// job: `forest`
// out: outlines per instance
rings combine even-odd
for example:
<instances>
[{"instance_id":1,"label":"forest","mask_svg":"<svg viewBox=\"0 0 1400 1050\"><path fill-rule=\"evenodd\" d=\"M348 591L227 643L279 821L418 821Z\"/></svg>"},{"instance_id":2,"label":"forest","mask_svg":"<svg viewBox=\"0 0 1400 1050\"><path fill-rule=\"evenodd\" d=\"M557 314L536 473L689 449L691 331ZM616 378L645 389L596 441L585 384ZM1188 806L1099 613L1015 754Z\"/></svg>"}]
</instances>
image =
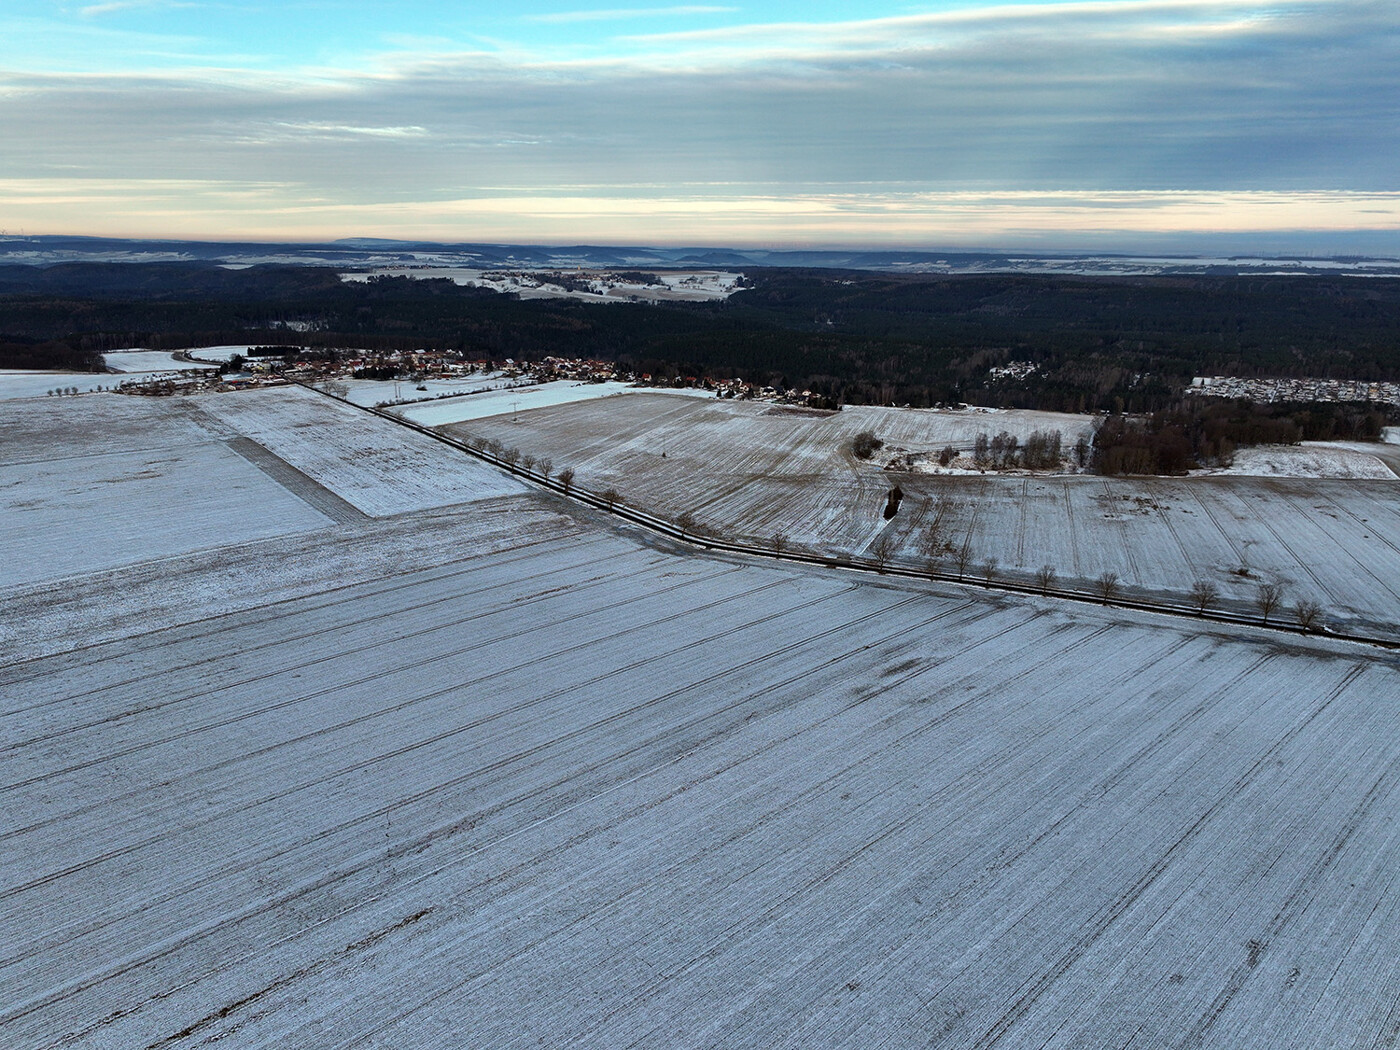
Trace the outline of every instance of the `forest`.
<instances>
[{"instance_id":1,"label":"forest","mask_svg":"<svg viewBox=\"0 0 1400 1050\"><path fill-rule=\"evenodd\" d=\"M366 283L343 282L334 268L271 265L229 270L209 263L112 264L76 263L46 267L0 266L0 368L96 368L102 351L131 346L165 349L225 343L264 343L388 350L435 346L483 358L529 360L549 355L616 360L659 377L741 378L785 389L807 389L840 403L926 406L960 402L1078 412L1159 413L1175 405L1193 375L1301 376L1400 380L1400 282L1338 277L1191 276L1128 278L1041 276L923 276L835 270L765 269L746 271L746 287L723 302L601 305L564 299L523 300L438 279L378 278Z\"/></svg>"}]
</instances>

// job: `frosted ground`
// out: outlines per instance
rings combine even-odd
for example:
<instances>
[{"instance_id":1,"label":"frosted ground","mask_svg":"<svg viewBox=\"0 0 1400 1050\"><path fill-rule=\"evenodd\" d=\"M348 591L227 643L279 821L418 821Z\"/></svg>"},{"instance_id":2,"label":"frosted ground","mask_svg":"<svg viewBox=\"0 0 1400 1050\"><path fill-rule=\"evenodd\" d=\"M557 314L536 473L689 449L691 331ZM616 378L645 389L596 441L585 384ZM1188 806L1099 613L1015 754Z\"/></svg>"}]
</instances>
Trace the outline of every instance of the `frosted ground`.
<instances>
[{"instance_id":1,"label":"frosted ground","mask_svg":"<svg viewBox=\"0 0 1400 1050\"><path fill-rule=\"evenodd\" d=\"M155 372L140 372L117 375L106 373L81 373L45 371L0 370L0 402L24 399L47 399L51 391L60 390L66 395L69 388L76 388L79 393L86 394L112 390L123 383L138 382L177 374L174 369Z\"/></svg>"},{"instance_id":2,"label":"frosted ground","mask_svg":"<svg viewBox=\"0 0 1400 1050\"><path fill-rule=\"evenodd\" d=\"M570 272L569 277L589 283L589 289L567 288L547 280L545 273L526 271L508 272L457 267L388 267L340 274L343 281L362 284L376 277L407 277L418 280L448 279L460 286L480 288L516 295L523 299L568 298L591 302L654 301L707 301L725 299L739 288L742 273L706 270L656 272L653 283L640 283L604 278L601 273L593 271Z\"/></svg>"},{"instance_id":3,"label":"frosted ground","mask_svg":"<svg viewBox=\"0 0 1400 1050\"><path fill-rule=\"evenodd\" d=\"M178 361L168 352L141 350L121 350L103 355L107 367L121 374L15 370L0 370L0 401L48 397L51 391L75 388L80 394L111 390L124 382L140 382L208 366Z\"/></svg>"},{"instance_id":4,"label":"frosted ground","mask_svg":"<svg viewBox=\"0 0 1400 1050\"><path fill-rule=\"evenodd\" d=\"M176 371L209 370L210 365L186 361L177 360L171 352L139 349L130 349L110 352L103 355L104 362L109 369L124 373L154 373Z\"/></svg>"},{"instance_id":5,"label":"frosted ground","mask_svg":"<svg viewBox=\"0 0 1400 1050\"><path fill-rule=\"evenodd\" d=\"M234 356L246 356L253 344L232 344L228 345L201 347L188 349L184 352L197 361L217 363L221 363L229 360Z\"/></svg>"},{"instance_id":6,"label":"frosted ground","mask_svg":"<svg viewBox=\"0 0 1400 1050\"><path fill-rule=\"evenodd\" d=\"M371 407L398 400L411 402L429 400L447 395L469 394L498 389L516 381L499 372L488 372L450 379L425 379L418 383L407 379L389 380L345 379L338 381L347 388L346 399L357 405Z\"/></svg>"},{"instance_id":7,"label":"frosted ground","mask_svg":"<svg viewBox=\"0 0 1400 1050\"><path fill-rule=\"evenodd\" d=\"M458 476L467 501L435 505L384 465L407 457L404 473L450 471L459 453L328 399L283 390L196 398L193 423L178 400L72 398L73 409L143 405L34 432L31 460L61 454L67 435L89 431L87 456L193 436L192 426L258 444L350 507L356 499L385 512L158 558L137 542L111 545L123 563L0 589L0 987L0 1044L27 1047L656 1046L1385 1047L1400 1020L1393 964L1400 947L1397 657L1371 648L1140 614L704 554L672 546L501 478ZM106 487L113 507L138 503L136 483ZM219 488L237 457L208 463L205 484ZM304 480L280 470L288 499L304 502ZM176 525L194 520L188 500L164 507ZM318 449L370 450L335 466ZM51 478L54 505L83 487Z\"/></svg>"},{"instance_id":8,"label":"frosted ground","mask_svg":"<svg viewBox=\"0 0 1400 1050\"><path fill-rule=\"evenodd\" d=\"M13 401L0 418L0 503L10 557L0 563L0 586L62 577L197 550L217 553L248 540L322 528L334 522L448 505L522 491L521 485L480 464L446 452L443 445L398 427L385 427L364 413L299 389L158 400L110 394Z\"/></svg>"},{"instance_id":9,"label":"frosted ground","mask_svg":"<svg viewBox=\"0 0 1400 1050\"><path fill-rule=\"evenodd\" d=\"M1375 457L1352 450L1331 457L1370 462L1374 477L1344 480L1231 477L1112 479L1081 475L936 477L880 470L880 460L892 449L970 448L977 432L1007 430L1023 438L1035 429L1061 428L1070 443L1086 417L1010 411L935 412L856 407L830 414L794 411L754 402L704 401L638 395L475 421L447 429L458 436L495 440L576 471L577 484L597 492L614 486L628 502L672 519L686 513L723 535L765 544L780 535L788 546L863 556L887 538L896 564L927 566L924 545L939 497L951 504L942 524L945 541L972 549L971 574L987 559L996 558L999 574L1028 581L1044 564L1054 566L1062 582L1088 586L1104 572L1116 573L1127 588L1180 597L1200 578L1216 583L1224 602L1250 611L1261 581L1283 581L1288 602L1317 600L1332 624L1393 635L1400 590L1400 480ZM860 462L848 451L852 437L870 429L888 442L874 462ZM897 482L907 494L902 509L889 524L882 517L887 493ZM1317 459L1318 449L1296 452Z\"/></svg>"},{"instance_id":10,"label":"frosted ground","mask_svg":"<svg viewBox=\"0 0 1400 1050\"><path fill-rule=\"evenodd\" d=\"M1264 446L1240 449L1235 455L1233 465L1218 472L1227 475L1263 477L1303 477L1382 480L1395 480L1398 475L1381 456L1394 453L1384 449L1379 456L1375 447L1363 444L1304 442L1296 446Z\"/></svg>"},{"instance_id":11,"label":"frosted ground","mask_svg":"<svg viewBox=\"0 0 1400 1050\"><path fill-rule=\"evenodd\" d=\"M519 387L504 388L477 393L467 397L397 406L390 409L393 413L420 425L437 427L500 415L515 415L529 410L641 393L643 389L627 383L618 382L586 383L569 380L564 380ZM673 389L652 396L712 399L713 393L692 389Z\"/></svg>"}]
</instances>

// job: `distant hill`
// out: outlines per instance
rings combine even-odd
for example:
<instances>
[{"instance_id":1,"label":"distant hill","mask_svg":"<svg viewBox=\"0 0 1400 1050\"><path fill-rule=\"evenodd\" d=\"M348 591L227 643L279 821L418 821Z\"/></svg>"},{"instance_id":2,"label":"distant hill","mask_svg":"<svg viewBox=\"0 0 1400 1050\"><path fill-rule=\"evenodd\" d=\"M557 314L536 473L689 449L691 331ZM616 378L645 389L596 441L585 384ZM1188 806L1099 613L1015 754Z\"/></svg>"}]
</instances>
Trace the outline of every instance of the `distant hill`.
<instances>
[{"instance_id":1,"label":"distant hill","mask_svg":"<svg viewBox=\"0 0 1400 1050\"><path fill-rule=\"evenodd\" d=\"M0 265L48 266L68 262L205 262L233 266L272 264L343 267L349 269L410 265L468 267L486 269L542 269L722 266L739 268L796 267L939 274L1014 273L1139 276L1150 275L1353 274L1400 277L1400 243L1395 257L1321 256L1282 253L1265 255L1133 254L1118 252L1020 252L869 249L777 251L710 246L538 245L487 243L449 243L371 238L349 238L323 243L179 241L60 236L0 238Z\"/></svg>"}]
</instances>

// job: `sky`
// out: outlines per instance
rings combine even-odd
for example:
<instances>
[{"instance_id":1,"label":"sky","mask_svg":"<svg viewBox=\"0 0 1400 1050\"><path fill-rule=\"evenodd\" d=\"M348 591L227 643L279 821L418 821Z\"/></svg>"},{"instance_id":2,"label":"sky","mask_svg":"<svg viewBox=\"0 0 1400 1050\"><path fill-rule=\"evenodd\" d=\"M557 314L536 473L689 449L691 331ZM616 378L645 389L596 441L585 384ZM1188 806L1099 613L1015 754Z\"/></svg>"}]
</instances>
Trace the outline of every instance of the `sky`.
<instances>
[{"instance_id":1,"label":"sky","mask_svg":"<svg viewBox=\"0 0 1400 1050\"><path fill-rule=\"evenodd\" d=\"M692 3L435 0L0 0L0 233L293 240L377 237L458 241L796 247L851 246L1134 249L1295 245L1301 250L1400 255L1400 4L1393 0L1079 0L1075 2L744 0Z\"/></svg>"}]
</instances>

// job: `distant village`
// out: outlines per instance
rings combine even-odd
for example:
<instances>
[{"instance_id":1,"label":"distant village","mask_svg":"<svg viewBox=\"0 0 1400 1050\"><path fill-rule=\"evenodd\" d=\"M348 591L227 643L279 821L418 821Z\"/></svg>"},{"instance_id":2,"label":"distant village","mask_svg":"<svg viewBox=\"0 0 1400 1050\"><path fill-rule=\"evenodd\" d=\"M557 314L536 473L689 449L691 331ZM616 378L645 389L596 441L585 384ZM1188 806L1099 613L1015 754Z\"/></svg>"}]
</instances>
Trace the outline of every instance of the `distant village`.
<instances>
[{"instance_id":1,"label":"distant village","mask_svg":"<svg viewBox=\"0 0 1400 1050\"><path fill-rule=\"evenodd\" d=\"M1217 377L1195 377L1186 392L1194 395L1253 401L1257 403L1332 402L1374 402L1400 405L1400 383L1308 378L1241 378Z\"/></svg>"},{"instance_id":2,"label":"distant village","mask_svg":"<svg viewBox=\"0 0 1400 1050\"><path fill-rule=\"evenodd\" d=\"M200 359L198 349L174 355L183 362L208 365L207 369L120 380L113 389L126 393L161 396L202 391L223 391L301 383L323 386L352 379L400 380L409 388L387 404L400 404L427 399L427 380L453 380L486 373L499 378L504 386L526 386L559 381L590 383L619 382L643 386L705 390L721 398L757 400L821 410L840 410L837 402L808 390L783 390L738 379L716 379L706 376L659 377L612 361L548 356L538 361L494 360L436 349L383 352L289 346L255 346L223 363ZM1244 378L1217 376L1193 378L1186 394L1249 401L1257 403L1366 402L1400 405L1400 383L1310 378ZM1023 378L1037 369L1029 362L1014 362L991 370L993 379Z\"/></svg>"},{"instance_id":3,"label":"distant village","mask_svg":"<svg viewBox=\"0 0 1400 1050\"><path fill-rule=\"evenodd\" d=\"M485 374L497 375L506 386L525 386L558 381L589 383L620 382L643 386L706 390L721 398L760 400L817 409L838 410L839 405L809 390L783 390L738 379L715 379L705 376L654 377L611 361L549 357L529 362L468 357L458 352L429 349L375 353L353 350L323 350L289 346L255 346L223 363L209 362L210 370L196 370L119 384L120 392L160 396L201 391L224 391L299 383L321 385L354 379L401 380L409 389L391 403L405 403L425 399L412 396L415 389L425 392L427 380L451 380ZM198 349L177 356L183 361L202 364Z\"/></svg>"}]
</instances>

